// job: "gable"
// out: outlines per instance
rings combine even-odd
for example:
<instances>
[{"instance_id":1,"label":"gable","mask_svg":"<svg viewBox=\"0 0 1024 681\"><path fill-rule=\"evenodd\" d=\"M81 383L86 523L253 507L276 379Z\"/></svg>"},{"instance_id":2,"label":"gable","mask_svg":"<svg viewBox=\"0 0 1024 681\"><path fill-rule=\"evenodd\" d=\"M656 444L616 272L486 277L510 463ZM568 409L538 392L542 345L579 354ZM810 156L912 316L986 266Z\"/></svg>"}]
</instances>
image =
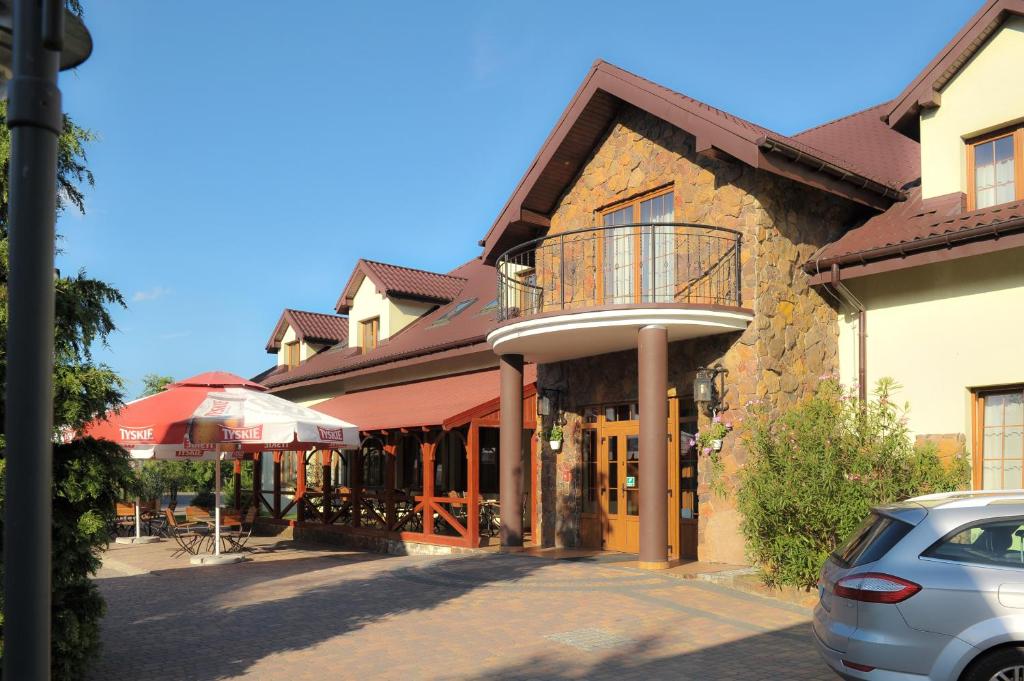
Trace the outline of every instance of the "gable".
<instances>
[{"instance_id":1,"label":"gable","mask_svg":"<svg viewBox=\"0 0 1024 681\"><path fill-rule=\"evenodd\" d=\"M644 111L694 136L698 153L710 155L724 154L746 164L879 210L904 197L903 190L871 168L863 167L812 147L803 141L782 135L641 78L599 59L592 68L480 245L484 248L484 260L491 264L509 247L540 235L550 227L550 214L556 203L623 106L629 105Z\"/></svg>"},{"instance_id":2,"label":"gable","mask_svg":"<svg viewBox=\"0 0 1024 681\"><path fill-rule=\"evenodd\" d=\"M957 34L932 60L890 105L883 118L892 127L916 139L919 135L919 116L922 111L940 107L944 104L942 92L946 86L999 29L1006 20L1024 15L1024 0L988 0Z\"/></svg>"},{"instance_id":3,"label":"gable","mask_svg":"<svg viewBox=\"0 0 1024 681\"><path fill-rule=\"evenodd\" d=\"M926 199L966 191L967 166L964 141L1024 119L1024 16L1011 16L1000 26L944 86L940 93L941 106L923 110L920 117L920 130L922 165L922 197Z\"/></svg>"}]
</instances>

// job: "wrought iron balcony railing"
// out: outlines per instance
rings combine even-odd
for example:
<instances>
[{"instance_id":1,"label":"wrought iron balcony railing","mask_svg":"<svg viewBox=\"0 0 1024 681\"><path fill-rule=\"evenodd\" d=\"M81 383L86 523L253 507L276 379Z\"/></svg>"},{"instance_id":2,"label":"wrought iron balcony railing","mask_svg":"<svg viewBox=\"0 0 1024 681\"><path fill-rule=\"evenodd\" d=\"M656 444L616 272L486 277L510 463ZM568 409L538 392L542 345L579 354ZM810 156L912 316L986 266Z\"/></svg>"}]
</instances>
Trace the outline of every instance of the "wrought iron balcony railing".
<instances>
[{"instance_id":1,"label":"wrought iron balcony railing","mask_svg":"<svg viewBox=\"0 0 1024 681\"><path fill-rule=\"evenodd\" d=\"M549 312L573 311L610 306L656 304L741 306L741 234L735 230L690 223L655 223L597 227L564 232L532 240L507 251L497 259L499 321L528 317Z\"/></svg>"}]
</instances>

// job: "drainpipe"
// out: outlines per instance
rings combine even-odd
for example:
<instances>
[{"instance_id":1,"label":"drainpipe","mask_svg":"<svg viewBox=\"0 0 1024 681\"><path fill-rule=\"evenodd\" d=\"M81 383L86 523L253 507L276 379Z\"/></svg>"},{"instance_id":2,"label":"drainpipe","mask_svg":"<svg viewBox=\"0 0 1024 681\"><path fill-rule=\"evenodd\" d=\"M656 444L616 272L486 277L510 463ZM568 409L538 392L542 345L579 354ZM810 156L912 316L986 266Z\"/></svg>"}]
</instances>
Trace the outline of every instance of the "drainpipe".
<instances>
[{"instance_id":1,"label":"drainpipe","mask_svg":"<svg viewBox=\"0 0 1024 681\"><path fill-rule=\"evenodd\" d=\"M842 301L857 310L858 314L858 398L862 404L867 401L867 373L866 322L866 309L864 305L841 281L840 269L838 263L833 263L831 269L831 278L830 285Z\"/></svg>"}]
</instances>

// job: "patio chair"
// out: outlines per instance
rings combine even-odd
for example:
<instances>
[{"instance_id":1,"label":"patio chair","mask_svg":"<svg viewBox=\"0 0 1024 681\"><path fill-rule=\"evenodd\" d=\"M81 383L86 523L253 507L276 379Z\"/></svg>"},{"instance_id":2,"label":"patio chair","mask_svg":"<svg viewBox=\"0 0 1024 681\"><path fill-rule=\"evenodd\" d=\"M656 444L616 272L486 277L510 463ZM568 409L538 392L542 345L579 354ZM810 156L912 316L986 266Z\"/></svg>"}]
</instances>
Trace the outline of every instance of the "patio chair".
<instances>
[{"instance_id":1,"label":"patio chair","mask_svg":"<svg viewBox=\"0 0 1024 681\"><path fill-rule=\"evenodd\" d=\"M115 507L115 519L113 527L113 532L115 536L127 536L134 533L135 525L135 511L134 504L126 502L116 502Z\"/></svg>"},{"instance_id":2,"label":"patio chair","mask_svg":"<svg viewBox=\"0 0 1024 681\"><path fill-rule=\"evenodd\" d=\"M167 525L166 534L178 544L179 550L172 553L172 559L187 552L191 555L196 555L209 534L205 530L205 525L201 523L178 523L171 509L167 508L165 512Z\"/></svg>"},{"instance_id":3,"label":"patio chair","mask_svg":"<svg viewBox=\"0 0 1024 681\"><path fill-rule=\"evenodd\" d=\"M254 549L247 549L246 545L255 527L257 515L257 507L251 506L247 511L237 530L231 530L221 533L221 539L226 541L228 546L228 551L235 552L241 552Z\"/></svg>"},{"instance_id":4,"label":"patio chair","mask_svg":"<svg viewBox=\"0 0 1024 681\"><path fill-rule=\"evenodd\" d=\"M186 522L191 523L202 523L209 520L212 515L211 511L201 507L189 505L185 509Z\"/></svg>"}]
</instances>

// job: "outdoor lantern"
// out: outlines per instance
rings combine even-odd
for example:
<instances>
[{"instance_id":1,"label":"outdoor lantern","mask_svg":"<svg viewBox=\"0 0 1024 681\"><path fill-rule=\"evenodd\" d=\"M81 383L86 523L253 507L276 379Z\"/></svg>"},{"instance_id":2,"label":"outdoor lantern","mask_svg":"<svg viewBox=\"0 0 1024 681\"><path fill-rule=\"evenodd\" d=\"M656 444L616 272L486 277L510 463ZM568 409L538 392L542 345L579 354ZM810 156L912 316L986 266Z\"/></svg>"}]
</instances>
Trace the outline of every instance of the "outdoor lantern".
<instances>
[{"instance_id":1,"label":"outdoor lantern","mask_svg":"<svg viewBox=\"0 0 1024 681\"><path fill-rule=\"evenodd\" d=\"M538 398L538 414L541 416L549 416L560 408L560 391L557 389L543 389Z\"/></svg>"},{"instance_id":2,"label":"outdoor lantern","mask_svg":"<svg viewBox=\"0 0 1024 681\"><path fill-rule=\"evenodd\" d=\"M693 398L695 403L699 405L705 405L713 402L714 384L714 372L706 368L701 368L697 370L693 388Z\"/></svg>"}]
</instances>

